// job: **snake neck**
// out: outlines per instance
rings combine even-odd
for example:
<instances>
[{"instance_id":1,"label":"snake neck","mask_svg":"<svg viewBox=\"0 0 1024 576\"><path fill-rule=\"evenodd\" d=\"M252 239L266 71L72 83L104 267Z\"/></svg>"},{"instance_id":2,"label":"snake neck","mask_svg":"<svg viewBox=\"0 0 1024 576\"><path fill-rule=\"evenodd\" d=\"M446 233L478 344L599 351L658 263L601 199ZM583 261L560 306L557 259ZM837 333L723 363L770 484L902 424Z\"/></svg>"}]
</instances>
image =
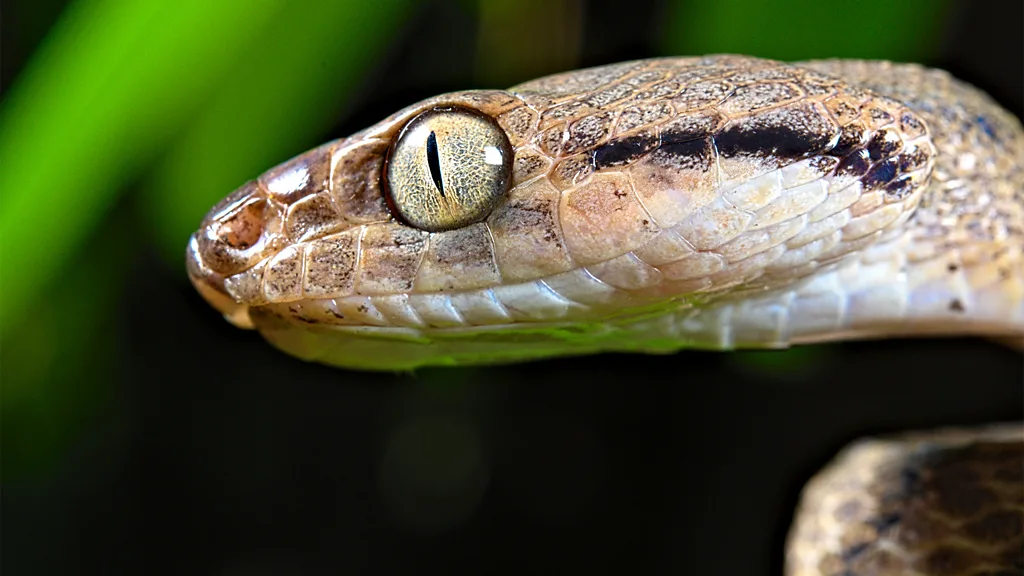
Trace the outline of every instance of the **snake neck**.
<instances>
[{"instance_id":1,"label":"snake neck","mask_svg":"<svg viewBox=\"0 0 1024 576\"><path fill-rule=\"evenodd\" d=\"M631 323L629 328L655 342L682 341L709 348L783 347L792 344L887 336L984 335L1004 339L1016 346L1024 345L1024 132L1019 121L982 92L940 70L928 69L917 65L844 60L810 62L805 65L902 102L923 117L936 150L935 168L918 204L899 233L786 288L755 297L742 292L700 309L684 308L658 318ZM642 338L634 341L635 347L647 347Z\"/></svg>"}]
</instances>

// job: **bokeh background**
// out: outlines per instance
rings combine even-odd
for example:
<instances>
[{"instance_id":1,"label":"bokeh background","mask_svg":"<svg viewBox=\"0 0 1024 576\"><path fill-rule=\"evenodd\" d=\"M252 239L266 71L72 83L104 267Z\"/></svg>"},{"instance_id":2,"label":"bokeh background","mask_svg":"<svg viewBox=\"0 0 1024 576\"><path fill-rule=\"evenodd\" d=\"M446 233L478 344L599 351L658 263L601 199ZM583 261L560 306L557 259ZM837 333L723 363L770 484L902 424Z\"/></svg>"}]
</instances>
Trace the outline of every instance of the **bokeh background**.
<instances>
[{"instance_id":1,"label":"bokeh background","mask_svg":"<svg viewBox=\"0 0 1024 576\"><path fill-rule=\"evenodd\" d=\"M253 333L235 330L209 309L187 284L182 259L186 238L208 207L245 180L305 149L363 128L401 107L440 92L476 87L503 87L547 73L650 56L734 52L784 59L854 57L918 61L945 68L985 89L1020 118L1022 111L1022 4L1018 1L889 0L829 1L692 0L584 2L571 0L355 1L217 0L3 0L0 117L0 394L3 574L249 574L577 573L780 574L784 538L801 485L844 444L866 434L1024 418L1022 356L986 342L966 339L869 342L809 347L778 353L685 353L661 357L614 355L491 368L424 370L413 375L357 374L303 363L278 353Z\"/></svg>"}]
</instances>

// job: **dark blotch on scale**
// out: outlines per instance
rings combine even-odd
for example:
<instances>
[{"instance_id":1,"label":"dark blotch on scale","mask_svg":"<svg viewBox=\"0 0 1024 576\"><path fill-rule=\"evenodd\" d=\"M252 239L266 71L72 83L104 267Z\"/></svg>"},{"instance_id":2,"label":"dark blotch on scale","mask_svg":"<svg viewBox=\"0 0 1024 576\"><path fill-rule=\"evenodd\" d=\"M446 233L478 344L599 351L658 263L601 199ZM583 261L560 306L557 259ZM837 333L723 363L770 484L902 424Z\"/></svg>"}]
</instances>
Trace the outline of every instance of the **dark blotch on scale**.
<instances>
[{"instance_id":1,"label":"dark blotch on scale","mask_svg":"<svg viewBox=\"0 0 1024 576\"><path fill-rule=\"evenodd\" d=\"M659 137L652 135L637 135L618 140L609 142L597 148L594 154L594 164L596 169L626 165L631 163L659 146Z\"/></svg>"},{"instance_id":2,"label":"dark blotch on scale","mask_svg":"<svg viewBox=\"0 0 1024 576\"><path fill-rule=\"evenodd\" d=\"M817 134L794 130L786 126L763 126L754 128L735 126L724 130L714 137L715 143L720 154L726 158L742 155L757 156L775 156L786 160L804 158L818 153L824 149L832 138L832 134Z\"/></svg>"},{"instance_id":3,"label":"dark blotch on scale","mask_svg":"<svg viewBox=\"0 0 1024 576\"><path fill-rule=\"evenodd\" d=\"M887 112L879 108L869 108L869 114L874 121L879 124L888 124L893 121L893 117Z\"/></svg>"},{"instance_id":4,"label":"dark blotch on scale","mask_svg":"<svg viewBox=\"0 0 1024 576\"><path fill-rule=\"evenodd\" d=\"M865 191L877 189L891 182L896 176L898 171L897 166L897 161L894 159L890 159L876 165L869 170L861 180L863 187Z\"/></svg>"},{"instance_id":5,"label":"dark blotch on scale","mask_svg":"<svg viewBox=\"0 0 1024 576\"><path fill-rule=\"evenodd\" d=\"M900 125L905 135L911 138L916 138L925 135L926 129L923 123L916 117L912 114L908 113L904 113L901 117L900 121Z\"/></svg>"},{"instance_id":6,"label":"dark blotch on scale","mask_svg":"<svg viewBox=\"0 0 1024 576\"><path fill-rule=\"evenodd\" d=\"M661 144L652 156L655 162L659 165L688 170L707 170L711 165L713 157L713 147L710 139L703 135L696 134L689 132L668 132L662 135Z\"/></svg>"},{"instance_id":7,"label":"dark blotch on scale","mask_svg":"<svg viewBox=\"0 0 1024 576\"><path fill-rule=\"evenodd\" d=\"M865 143L866 128L862 125L855 123L844 126L836 144L828 154L838 157L842 157L864 147Z\"/></svg>"},{"instance_id":8,"label":"dark blotch on scale","mask_svg":"<svg viewBox=\"0 0 1024 576\"><path fill-rule=\"evenodd\" d=\"M929 155L925 148L917 147L913 147L909 150L906 150L898 156L899 168L901 172L908 172L923 167L928 161Z\"/></svg>"},{"instance_id":9,"label":"dark blotch on scale","mask_svg":"<svg viewBox=\"0 0 1024 576\"><path fill-rule=\"evenodd\" d=\"M901 142L897 134L888 130L881 130L876 132L869 142L867 148L870 157L872 161L877 161L890 156L898 150L901 146Z\"/></svg>"},{"instance_id":10,"label":"dark blotch on scale","mask_svg":"<svg viewBox=\"0 0 1024 576\"><path fill-rule=\"evenodd\" d=\"M896 200L901 200L911 193L913 189L913 180L908 176L903 176L888 183L885 187L885 194L889 199Z\"/></svg>"},{"instance_id":11,"label":"dark blotch on scale","mask_svg":"<svg viewBox=\"0 0 1024 576\"><path fill-rule=\"evenodd\" d=\"M859 176L865 174L870 167L870 162L867 150L861 149L843 158L837 167L837 173L846 175Z\"/></svg>"}]
</instances>

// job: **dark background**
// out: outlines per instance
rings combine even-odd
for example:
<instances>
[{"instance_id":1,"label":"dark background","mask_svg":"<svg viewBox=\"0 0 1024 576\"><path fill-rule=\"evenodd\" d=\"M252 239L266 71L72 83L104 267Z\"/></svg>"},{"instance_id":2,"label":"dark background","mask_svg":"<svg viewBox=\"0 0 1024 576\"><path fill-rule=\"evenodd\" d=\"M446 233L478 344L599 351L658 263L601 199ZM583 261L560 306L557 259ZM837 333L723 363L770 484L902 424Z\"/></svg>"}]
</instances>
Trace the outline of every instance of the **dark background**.
<instances>
[{"instance_id":1,"label":"dark background","mask_svg":"<svg viewBox=\"0 0 1024 576\"><path fill-rule=\"evenodd\" d=\"M780 353L682 353L670 356L611 355L490 368L424 370L414 375L352 373L303 363L275 351L254 333L232 329L189 288L182 267L146 241L146 224L136 216L147 177L144 170L127 188L80 251L118 255L62 277L69 284L103 275L116 277L114 302L86 322L78 347L44 355L30 325L2 342L3 430L2 569L5 574L250 574L577 573L781 574L783 542L801 486L845 444L866 434L1023 419L1024 367L1021 355L985 341L966 339L878 341L802 348ZM666 54L687 43L665 42L667 13L689 4L636 0L570 6L557 59L520 58L497 71L466 55L488 50L479 33L497 34L470 2L427 2L413 10L375 65L306 147L353 132L418 99L483 83L506 85L560 69ZM1024 8L1020 2L946 3L935 35L921 59L978 85L1021 117ZM4 2L3 87L11 85L64 6ZM793 48L804 56L856 55L829 50L840 36L857 33L853 25L826 19L814 46ZM777 21L752 24L774 37L787 36L786 10ZM48 366L43 376L20 367L19 360ZM88 293L63 296L89 308ZM127 239L140 239L131 250L114 250Z\"/></svg>"}]
</instances>

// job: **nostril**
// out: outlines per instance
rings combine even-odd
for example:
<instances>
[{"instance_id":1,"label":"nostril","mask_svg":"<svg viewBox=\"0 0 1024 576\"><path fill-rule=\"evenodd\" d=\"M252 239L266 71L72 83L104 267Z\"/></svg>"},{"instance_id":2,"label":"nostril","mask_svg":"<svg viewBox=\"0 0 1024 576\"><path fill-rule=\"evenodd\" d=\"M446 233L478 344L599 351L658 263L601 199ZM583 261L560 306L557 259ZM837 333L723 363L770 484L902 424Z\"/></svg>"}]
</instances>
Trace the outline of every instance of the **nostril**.
<instances>
[{"instance_id":1,"label":"nostril","mask_svg":"<svg viewBox=\"0 0 1024 576\"><path fill-rule=\"evenodd\" d=\"M267 199L249 196L238 201L219 212L208 216L201 231L197 235L198 249L205 264L213 271L224 276L229 276L250 268L264 258L276 235L274 231L279 225L279 218Z\"/></svg>"},{"instance_id":2,"label":"nostril","mask_svg":"<svg viewBox=\"0 0 1024 576\"><path fill-rule=\"evenodd\" d=\"M266 201L261 199L250 203L243 206L216 225L216 236L222 241L232 248L240 250L246 250L258 242L263 232L264 212L266 208Z\"/></svg>"}]
</instances>

